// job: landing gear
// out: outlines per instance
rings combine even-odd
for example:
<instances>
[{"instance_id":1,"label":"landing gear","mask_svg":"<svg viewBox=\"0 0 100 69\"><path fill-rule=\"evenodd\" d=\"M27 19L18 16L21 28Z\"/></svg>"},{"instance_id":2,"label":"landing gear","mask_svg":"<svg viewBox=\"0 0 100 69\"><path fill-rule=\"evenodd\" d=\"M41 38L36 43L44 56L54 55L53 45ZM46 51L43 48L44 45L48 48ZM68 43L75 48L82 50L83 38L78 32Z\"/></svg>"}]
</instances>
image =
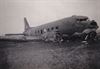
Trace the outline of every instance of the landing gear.
<instances>
[{"instance_id":1,"label":"landing gear","mask_svg":"<svg viewBox=\"0 0 100 69\"><path fill-rule=\"evenodd\" d=\"M55 31L54 40L55 42L59 42L59 43L63 42L62 34L61 33L57 31L56 33Z\"/></svg>"},{"instance_id":2,"label":"landing gear","mask_svg":"<svg viewBox=\"0 0 100 69\"><path fill-rule=\"evenodd\" d=\"M85 32L82 36L82 40L84 41L88 41L86 42L90 43L94 42L97 34L95 31L91 31L91 32L87 34Z\"/></svg>"}]
</instances>

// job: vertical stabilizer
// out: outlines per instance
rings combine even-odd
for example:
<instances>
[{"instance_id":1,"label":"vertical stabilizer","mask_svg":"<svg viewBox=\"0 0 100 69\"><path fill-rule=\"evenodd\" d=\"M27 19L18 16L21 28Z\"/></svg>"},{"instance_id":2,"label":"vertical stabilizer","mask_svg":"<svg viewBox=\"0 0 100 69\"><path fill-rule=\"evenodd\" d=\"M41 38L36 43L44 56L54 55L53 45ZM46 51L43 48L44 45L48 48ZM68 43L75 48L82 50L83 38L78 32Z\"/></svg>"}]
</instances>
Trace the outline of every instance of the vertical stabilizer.
<instances>
[{"instance_id":1,"label":"vertical stabilizer","mask_svg":"<svg viewBox=\"0 0 100 69\"><path fill-rule=\"evenodd\" d=\"M30 28L30 27L26 18L27 17L24 17L25 29L26 30Z\"/></svg>"}]
</instances>

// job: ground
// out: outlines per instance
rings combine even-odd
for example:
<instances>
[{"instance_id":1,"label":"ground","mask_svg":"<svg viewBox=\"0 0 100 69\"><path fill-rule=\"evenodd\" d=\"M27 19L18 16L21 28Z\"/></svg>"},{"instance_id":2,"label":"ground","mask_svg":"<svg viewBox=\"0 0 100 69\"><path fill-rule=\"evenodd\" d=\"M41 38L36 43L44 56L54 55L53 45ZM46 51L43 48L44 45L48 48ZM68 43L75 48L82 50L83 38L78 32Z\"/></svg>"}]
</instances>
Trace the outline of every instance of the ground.
<instances>
[{"instance_id":1,"label":"ground","mask_svg":"<svg viewBox=\"0 0 100 69\"><path fill-rule=\"evenodd\" d=\"M0 69L100 69L100 46L99 48L100 44L98 40L97 42L91 44L85 45L87 44L82 44L81 42L77 41L66 42L60 43L47 42L39 41L21 42L5 41L0 41Z\"/></svg>"}]
</instances>

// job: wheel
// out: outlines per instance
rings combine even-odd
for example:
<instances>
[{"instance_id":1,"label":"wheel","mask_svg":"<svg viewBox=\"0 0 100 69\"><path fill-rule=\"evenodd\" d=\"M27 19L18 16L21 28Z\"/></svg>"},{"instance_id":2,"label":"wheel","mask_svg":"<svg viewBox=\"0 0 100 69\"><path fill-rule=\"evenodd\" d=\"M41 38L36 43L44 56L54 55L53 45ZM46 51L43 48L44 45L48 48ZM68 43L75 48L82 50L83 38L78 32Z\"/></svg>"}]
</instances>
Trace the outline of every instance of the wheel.
<instances>
[{"instance_id":1,"label":"wheel","mask_svg":"<svg viewBox=\"0 0 100 69\"><path fill-rule=\"evenodd\" d=\"M95 31L91 31L90 33L84 35L84 40L89 41L94 41L95 38L97 34Z\"/></svg>"}]
</instances>

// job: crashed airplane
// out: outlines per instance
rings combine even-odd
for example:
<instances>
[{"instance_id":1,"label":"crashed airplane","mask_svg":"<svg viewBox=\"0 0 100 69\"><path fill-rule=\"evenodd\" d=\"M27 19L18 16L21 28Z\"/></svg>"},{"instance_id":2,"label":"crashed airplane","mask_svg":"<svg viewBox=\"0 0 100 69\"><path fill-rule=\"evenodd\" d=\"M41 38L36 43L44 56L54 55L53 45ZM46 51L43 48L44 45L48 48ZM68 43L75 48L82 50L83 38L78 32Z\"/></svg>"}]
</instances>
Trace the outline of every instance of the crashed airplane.
<instances>
[{"instance_id":1,"label":"crashed airplane","mask_svg":"<svg viewBox=\"0 0 100 69\"><path fill-rule=\"evenodd\" d=\"M96 31L98 28L97 22L95 20L91 20L86 16L79 16L73 15L73 16L65 18L52 22L45 24L35 27L30 27L26 18L24 18L25 28L25 29L22 35L23 35L23 37L19 39L26 40L28 40L41 39L45 41L50 41L48 40L55 41L62 41L66 39L74 39L79 38L83 40L88 40L92 39L93 40L96 36Z\"/></svg>"},{"instance_id":2,"label":"crashed airplane","mask_svg":"<svg viewBox=\"0 0 100 69\"><path fill-rule=\"evenodd\" d=\"M25 31L23 32L24 36L31 36L35 37L33 36L40 38L38 39L42 39L46 41L48 40L59 41L60 41L66 38L70 39L71 38L80 37L85 40L92 39L94 39L96 35L96 31L98 27L97 22L94 20L88 20L90 19L86 16L77 16L76 15L69 17L65 18L49 23L35 27L30 27L26 19L27 18L24 18L25 26Z\"/></svg>"}]
</instances>

